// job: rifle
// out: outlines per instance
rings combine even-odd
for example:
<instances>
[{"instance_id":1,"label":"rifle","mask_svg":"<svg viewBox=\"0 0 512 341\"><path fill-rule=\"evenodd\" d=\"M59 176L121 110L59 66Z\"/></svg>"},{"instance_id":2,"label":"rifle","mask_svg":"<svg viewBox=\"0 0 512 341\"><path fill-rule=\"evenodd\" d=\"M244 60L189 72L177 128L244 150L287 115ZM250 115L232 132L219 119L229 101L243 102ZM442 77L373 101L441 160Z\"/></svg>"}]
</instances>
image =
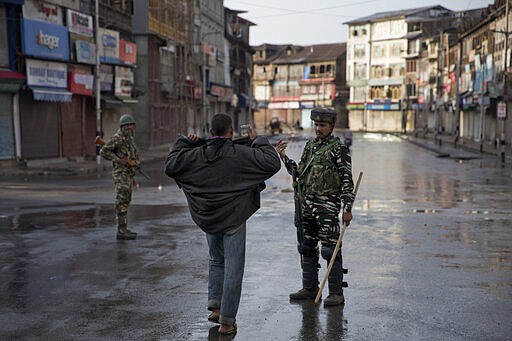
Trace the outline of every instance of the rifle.
<instances>
[{"instance_id":1,"label":"rifle","mask_svg":"<svg viewBox=\"0 0 512 341\"><path fill-rule=\"evenodd\" d=\"M130 159L127 161L127 165L134 168L137 171L147 179L150 180L152 179L144 172L142 170L138 161L133 159ZM106 143L106 141L99 136L96 136L94 143L99 146L103 147ZM117 157L122 158L126 158L124 157L128 156L119 152L115 153Z\"/></svg>"},{"instance_id":2,"label":"rifle","mask_svg":"<svg viewBox=\"0 0 512 341\"><path fill-rule=\"evenodd\" d=\"M292 174L294 193L294 201L295 209L294 224L296 228L297 236L297 246L300 256L301 268L303 268L303 254L302 249L304 234L302 226L302 194L298 177L298 171L296 167L292 170Z\"/></svg>"}]
</instances>

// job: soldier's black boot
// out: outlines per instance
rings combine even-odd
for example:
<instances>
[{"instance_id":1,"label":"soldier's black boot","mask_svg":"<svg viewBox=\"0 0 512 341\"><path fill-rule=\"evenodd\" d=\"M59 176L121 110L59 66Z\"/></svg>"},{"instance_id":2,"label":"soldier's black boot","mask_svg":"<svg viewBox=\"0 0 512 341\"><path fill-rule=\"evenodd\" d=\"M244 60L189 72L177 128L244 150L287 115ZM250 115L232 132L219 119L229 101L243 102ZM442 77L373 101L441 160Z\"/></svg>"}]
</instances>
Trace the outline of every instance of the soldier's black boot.
<instances>
[{"instance_id":1,"label":"soldier's black boot","mask_svg":"<svg viewBox=\"0 0 512 341\"><path fill-rule=\"evenodd\" d=\"M317 286L316 288L310 289L303 288L294 293L291 293L289 296L291 300L313 300L315 299L319 289Z\"/></svg>"},{"instance_id":2,"label":"soldier's black boot","mask_svg":"<svg viewBox=\"0 0 512 341\"><path fill-rule=\"evenodd\" d=\"M289 294L290 300L313 300L315 299L319 289L318 286L318 270L319 266L318 261L318 256L303 256L303 288L296 292Z\"/></svg>"},{"instance_id":3,"label":"soldier's black boot","mask_svg":"<svg viewBox=\"0 0 512 341\"><path fill-rule=\"evenodd\" d=\"M336 306L343 305L345 301L343 293L343 273L342 262L341 249L337 255L334 262L328 277L328 281L329 293L328 297L324 301L324 306ZM326 247L322 246L322 257L329 262L331 258L334 247Z\"/></svg>"},{"instance_id":4,"label":"soldier's black boot","mask_svg":"<svg viewBox=\"0 0 512 341\"><path fill-rule=\"evenodd\" d=\"M137 233L131 231L127 229L126 225L119 225L118 227L117 236L117 240L135 240L137 237Z\"/></svg>"}]
</instances>

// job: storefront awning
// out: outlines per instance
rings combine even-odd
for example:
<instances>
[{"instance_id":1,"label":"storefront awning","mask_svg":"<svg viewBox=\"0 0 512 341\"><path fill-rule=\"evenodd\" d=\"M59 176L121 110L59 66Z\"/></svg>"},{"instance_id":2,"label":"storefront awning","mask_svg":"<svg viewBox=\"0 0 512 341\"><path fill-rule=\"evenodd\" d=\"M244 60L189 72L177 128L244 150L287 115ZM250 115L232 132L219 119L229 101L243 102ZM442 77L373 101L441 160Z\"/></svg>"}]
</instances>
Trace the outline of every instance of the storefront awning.
<instances>
[{"instance_id":1,"label":"storefront awning","mask_svg":"<svg viewBox=\"0 0 512 341\"><path fill-rule=\"evenodd\" d=\"M119 108L122 106L123 102L114 97L110 95L102 95L101 98L102 103L103 101L104 107L105 108L110 108L114 109Z\"/></svg>"},{"instance_id":2,"label":"storefront awning","mask_svg":"<svg viewBox=\"0 0 512 341\"><path fill-rule=\"evenodd\" d=\"M126 96L114 96L118 99L124 103L129 104L133 104L138 103L138 100L134 98Z\"/></svg>"},{"instance_id":3,"label":"storefront awning","mask_svg":"<svg viewBox=\"0 0 512 341\"><path fill-rule=\"evenodd\" d=\"M0 70L0 92L17 92L23 83L25 82L26 78L23 74L14 71L6 70Z\"/></svg>"},{"instance_id":4,"label":"storefront awning","mask_svg":"<svg viewBox=\"0 0 512 341\"><path fill-rule=\"evenodd\" d=\"M56 102L72 102L72 93L65 89L54 88L42 87L37 87L31 86L30 89L32 90L33 94L35 100L43 101Z\"/></svg>"}]
</instances>

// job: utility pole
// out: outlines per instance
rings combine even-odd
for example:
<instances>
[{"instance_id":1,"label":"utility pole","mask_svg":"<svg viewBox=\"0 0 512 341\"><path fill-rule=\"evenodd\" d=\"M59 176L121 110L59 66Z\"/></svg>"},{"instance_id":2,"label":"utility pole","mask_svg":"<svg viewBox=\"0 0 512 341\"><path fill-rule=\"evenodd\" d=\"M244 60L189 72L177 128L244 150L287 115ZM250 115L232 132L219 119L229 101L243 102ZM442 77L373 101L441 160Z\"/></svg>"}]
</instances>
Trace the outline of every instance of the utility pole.
<instances>
[{"instance_id":1,"label":"utility pole","mask_svg":"<svg viewBox=\"0 0 512 341\"><path fill-rule=\"evenodd\" d=\"M443 30L440 31L438 53L439 57L438 62L438 85L437 83L438 89L437 94L436 113L437 123L435 126L436 131L435 136L438 136L438 142L440 146L442 143L442 124L443 126L442 117L442 88L443 80L444 62L443 49L444 51L443 34Z\"/></svg>"},{"instance_id":2,"label":"utility pole","mask_svg":"<svg viewBox=\"0 0 512 341\"><path fill-rule=\"evenodd\" d=\"M486 65L481 60L481 74L480 95L480 153L484 152L483 151L484 129L485 131L485 123L484 96L484 85L485 73Z\"/></svg>"},{"instance_id":3,"label":"utility pole","mask_svg":"<svg viewBox=\"0 0 512 341\"><path fill-rule=\"evenodd\" d=\"M461 102L459 85L461 69L462 53L462 42L459 41L457 51L456 74L456 103L455 116L456 114L455 121L455 127L454 146L456 147L460 137L461 132L460 131L460 102Z\"/></svg>"},{"instance_id":4,"label":"utility pole","mask_svg":"<svg viewBox=\"0 0 512 341\"><path fill-rule=\"evenodd\" d=\"M508 63L510 62L508 56L508 49L509 27L509 0L506 0L506 8L505 13L506 19L506 25L505 40L504 47L505 53L504 78L503 76L504 82L503 91L504 95L505 105L505 117L500 118L501 130L498 149L500 150L500 154L502 163L506 162L505 161L505 121L508 110Z\"/></svg>"},{"instance_id":5,"label":"utility pole","mask_svg":"<svg viewBox=\"0 0 512 341\"><path fill-rule=\"evenodd\" d=\"M100 54L99 48L100 44L99 29L99 0L95 0L95 49L96 54L95 76L95 84L96 106L96 135L102 137L101 112L101 99L100 66ZM101 162L101 158L98 147L97 148L98 151L96 157L97 165L99 166Z\"/></svg>"}]
</instances>

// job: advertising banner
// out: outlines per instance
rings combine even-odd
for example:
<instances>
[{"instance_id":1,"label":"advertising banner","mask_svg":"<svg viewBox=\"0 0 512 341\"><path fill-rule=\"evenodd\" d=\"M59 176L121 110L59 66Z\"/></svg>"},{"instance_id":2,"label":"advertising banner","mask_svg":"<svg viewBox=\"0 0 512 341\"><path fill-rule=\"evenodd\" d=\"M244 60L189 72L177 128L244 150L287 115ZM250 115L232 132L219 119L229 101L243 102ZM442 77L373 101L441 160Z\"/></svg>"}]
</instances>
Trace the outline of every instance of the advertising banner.
<instances>
[{"instance_id":1,"label":"advertising banner","mask_svg":"<svg viewBox=\"0 0 512 341\"><path fill-rule=\"evenodd\" d=\"M40 1L25 1L22 9L23 13L23 18L29 19L33 19L63 26L63 12L60 6Z\"/></svg>"},{"instance_id":2,"label":"advertising banner","mask_svg":"<svg viewBox=\"0 0 512 341\"><path fill-rule=\"evenodd\" d=\"M65 61L69 61L69 35L66 27L28 19L21 20L22 50L25 55Z\"/></svg>"},{"instance_id":3,"label":"advertising banner","mask_svg":"<svg viewBox=\"0 0 512 341\"><path fill-rule=\"evenodd\" d=\"M69 71L69 89L72 93L77 94L91 96L93 95L94 81L94 77L90 70L86 71L81 69L74 69Z\"/></svg>"},{"instance_id":4,"label":"advertising banner","mask_svg":"<svg viewBox=\"0 0 512 341\"><path fill-rule=\"evenodd\" d=\"M76 57L76 61L80 63L91 64L95 64L96 60L95 45L91 43L79 40L76 40L75 43Z\"/></svg>"},{"instance_id":5,"label":"advertising banner","mask_svg":"<svg viewBox=\"0 0 512 341\"><path fill-rule=\"evenodd\" d=\"M122 39L120 39L120 43L119 56L120 61L126 64L132 65L136 64L136 60L137 48L136 44Z\"/></svg>"},{"instance_id":6,"label":"advertising banner","mask_svg":"<svg viewBox=\"0 0 512 341\"><path fill-rule=\"evenodd\" d=\"M99 29L100 44L98 48L99 49L100 59L101 62L110 63L114 64L119 63L119 32L102 28Z\"/></svg>"},{"instance_id":7,"label":"advertising banner","mask_svg":"<svg viewBox=\"0 0 512 341\"><path fill-rule=\"evenodd\" d=\"M67 64L47 61L26 59L26 63L27 85L32 86L59 88L67 88Z\"/></svg>"},{"instance_id":8,"label":"advertising banner","mask_svg":"<svg viewBox=\"0 0 512 341\"><path fill-rule=\"evenodd\" d=\"M131 97L132 86L134 81L133 69L126 67L115 66L115 88L114 95L120 97Z\"/></svg>"},{"instance_id":9,"label":"advertising banner","mask_svg":"<svg viewBox=\"0 0 512 341\"><path fill-rule=\"evenodd\" d=\"M94 33L93 26L93 20L92 16L88 15L69 9L68 8L66 14L68 30L71 32L85 36L93 37Z\"/></svg>"},{"instance_id":10,"label":"advertising banner","mask_svg":"<svg viewBox=\"0 0 512 341\"><path fill-rule=\"evenodd\" d=\"M113 90L114 75L113 72L113 66L109 65L103 65L105 64L101 65L100 66L100 87L101 91L112 92Z\"/></svg>"}]
</instances>

